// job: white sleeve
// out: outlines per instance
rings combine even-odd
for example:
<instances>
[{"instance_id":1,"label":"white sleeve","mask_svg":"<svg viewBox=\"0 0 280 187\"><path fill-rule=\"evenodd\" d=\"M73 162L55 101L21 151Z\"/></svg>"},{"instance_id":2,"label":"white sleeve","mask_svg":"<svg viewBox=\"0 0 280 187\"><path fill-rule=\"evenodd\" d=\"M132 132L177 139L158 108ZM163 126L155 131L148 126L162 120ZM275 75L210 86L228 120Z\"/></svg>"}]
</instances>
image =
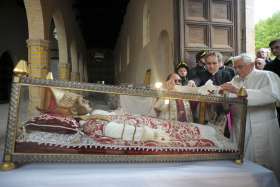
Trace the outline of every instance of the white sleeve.
<instances>
[{"instance_id":1,"label":"white sleeve","mask_svg":"<svg viewBox=\"0 0 280 187\"><path fill-rule=\"evenodd\" d=\"M253 106L264 105L276 102L276 100L272 95L270 91L270 87L268 86L265 87L261 89L246 89L248 96L248 106Z\"/></svg>"},{"instance_id":2,"label":"white sleeve","mask_svg":"<svg viewBox=\"0 0 280 187\"><path fill-rule=\"evenodd\" d=\"M275 74L271 72L266 72L265 80L264 84L265 86L259 89L246 89L248 94L248 106L252 106L263 105L273 103L279 103L280 99L280 78Z\"/></svg>"}]
</instances>

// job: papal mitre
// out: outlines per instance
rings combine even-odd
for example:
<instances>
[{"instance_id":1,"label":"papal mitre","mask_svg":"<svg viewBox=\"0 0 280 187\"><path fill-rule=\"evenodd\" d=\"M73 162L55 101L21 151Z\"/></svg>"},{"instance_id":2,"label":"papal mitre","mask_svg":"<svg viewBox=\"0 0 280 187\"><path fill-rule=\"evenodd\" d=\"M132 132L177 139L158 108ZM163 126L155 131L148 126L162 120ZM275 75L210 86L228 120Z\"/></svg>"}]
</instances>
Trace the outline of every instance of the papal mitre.
<instances>
[{"instance_id":1,"label":"papal mitre","mask_svg":"<svg viewBox=\"0 0 280 187\"><path fill-rule=\"evenodd\" d=\"M74 105L77 101L80 96L81 98L81 95L67 91L61 89L55 88L51 88L55 101L57 105L57 106L66 108L73 107Z\"/></svg>"},{"instance_id":2,"label":"papal mitre","mask_svg":"<svg viewBox=\"0 0 280 187\"><path fill-rule=\"evenodd\" d=\"M46 110L50 112L68 115L73 113L71 111L71 109L76 106L75 105L79 97L81 97L81 95L67 91L62 89L56 88L48 88L46 92L45 109Z\"/></svg>"}]
</instances>

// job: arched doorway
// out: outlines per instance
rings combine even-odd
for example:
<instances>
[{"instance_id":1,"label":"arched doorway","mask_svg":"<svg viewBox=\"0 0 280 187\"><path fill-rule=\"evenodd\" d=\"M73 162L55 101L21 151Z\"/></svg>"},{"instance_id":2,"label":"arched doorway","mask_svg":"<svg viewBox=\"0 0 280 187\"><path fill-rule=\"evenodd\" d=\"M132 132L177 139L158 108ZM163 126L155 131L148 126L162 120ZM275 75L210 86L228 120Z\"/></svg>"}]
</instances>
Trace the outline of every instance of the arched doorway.
<instances>
[{"instance_id":1,"label":"arched doorway","mask_svg":"<svg viewBox=\"0 0 280 187\"><path fill-rule=\"evenodd\" d=\"M71 75L71 80L76 81L80 80L79 79L78 58L78 53L77 48L76 41L71 41L70 49L71 61L71 66L72 70Z\"/></svg>"},{"instance_id":2,"label":"arched doorway","mask_svg":"<svg viewBox=\"0 0 280 187\"><path fill-rule=\"evenodd\" d=\"M162 30L159 36L158 43L157 65L156 64L157 68L159 80L164 81L166 78L168 74L173 72L174 68L171 56L171 48L169 36L168 32L166 30Z\"/></svg>"},{"instance_id":3,"label":"arched doorway","mask_svg":"<svg viewBox=\"0 0 280 187\"><path fill-rule=\"evenodd\" d=\"M67 39L65 24L65 17L62 11L58 7L53 13L53 19L51 23L51 29L55 26L55 33L52 34L56 40L58 50L57 53L57 57L59 58L58 69L59 79L65 80L69 80L69 75L70 71L69 69L71 64L68 59L69 55L68 54L68 47L69 47ZM52 41L53 39L52 37L48 38ZM52 31L52 30L50 30L51 33Z\"/></svg>"},{"instance_id":4,"label":"arched doorway","mask_svg":"<svg viewBox=\"0 0 280 187\"><path fill-rule=\"evenodd\" d=\"M9 102L10 95L11 89L12 78L13 72L13 61L9 53L7 52L5 52L1 55L0 60L0 103L5 103Z\"/></svg>"},{"instance_id":5,"label":"arched doorway","mask_svg":"<svg viewBox=\"0 0 280 187\"><path fill-rule=\"evenodd\" d=\"M59 54L58 45L57 32L56 27L54 21L54 20L51 21L50 30L50 37L49 35L50 43L50 58L49 71L52 72L53 76L54 79L57 80L59 79L59 72L58 68L59 62Z\"/></svg>"}]
</instances>

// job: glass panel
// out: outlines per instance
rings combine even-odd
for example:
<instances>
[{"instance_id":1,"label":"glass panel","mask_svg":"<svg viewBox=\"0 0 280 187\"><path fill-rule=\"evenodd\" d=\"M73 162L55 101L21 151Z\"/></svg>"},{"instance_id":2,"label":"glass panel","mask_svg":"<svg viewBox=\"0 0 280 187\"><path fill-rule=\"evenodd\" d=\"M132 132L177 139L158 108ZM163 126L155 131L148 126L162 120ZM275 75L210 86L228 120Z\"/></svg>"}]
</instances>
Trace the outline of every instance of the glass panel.
<instances>
[{"instance_id":1,"label":"glass panel","mask_svg":"<svg viewBox=\"0 0 280 187\"><path fill-rule=\"evenodd\" d=\"M15 153L37 153L52 154L56 153L69 154L74 154L143 155L180 154L209 153L239 153L240 131L240 117L235 114L242 114L242 105L237 103L233 104L219 103L212 101L185 100L172 98L131 96L133 95L94 92L83 90L72 90L68 88L44 88L36 86L29 87L22 86L20 99L19 116L15 148ZM28 92L40 93L37 98L28 97Z\"/></svg>"}]
</instances>

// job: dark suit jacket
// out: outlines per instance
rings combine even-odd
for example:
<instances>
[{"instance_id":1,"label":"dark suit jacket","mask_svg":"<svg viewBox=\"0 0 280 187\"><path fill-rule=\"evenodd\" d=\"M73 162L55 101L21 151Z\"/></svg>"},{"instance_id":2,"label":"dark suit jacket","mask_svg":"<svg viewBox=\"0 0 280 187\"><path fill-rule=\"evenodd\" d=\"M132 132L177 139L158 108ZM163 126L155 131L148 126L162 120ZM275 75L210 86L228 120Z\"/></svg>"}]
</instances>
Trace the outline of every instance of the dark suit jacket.
<instances>
[{"instance_id":1,"label":"dark suit jacket","mask_svg":"<svg viewBox=\"0 0 280 187\"><path fill-rule=\"evenodd\" d=\"M212 80L214 85L220 85L227 82L231 81L231 76L228 72L223 70L219 70L218 72L213 75L211 74L206 70L204 70L199 77L192 79L196 84L197 86L201 86L205 84L207 81L211 79Z\"/></svg>"},{"instance_id":2,"label":"dark suit jacket","mask_svg":"<svg viewBox=\"0 0 280 187\"><path fill-rule=\"evenodd\" d=\"M203 71L205 71L204 67L198 66L197 64L197 66L189 70L191 71L188 72L188 76L189 80L191 80L195 79L199 77Z\"/></svg>"},{"instance_id":3,"label":"dark suit jacket","mask_svg":"<svg viewBox=\"0 0 280 187\"><path fill-rule=\"evenodd\" d=\"M274 60L269 63L265 65L264 70L266 70L271 71L275 73L280 77L280 60L277 58L274 59ZM280 107L275 108L277 109L278 117L279 127L280 125Z\"/></svg>"},{"instance_id":4,"label":"dark suit jacket","mask_svg":"<svg viewBox=\"0 0 280 187\"><path fill-rule=\"evenodd\" d=\"M221 68L220 66L220 70L223 70L229 73L231 77L231 80L235 75L236 74L234 69L231 67L226 66L222 66Z\"/></svg>"},{"instance_id":5,"label":"dark suit jacket","mask_svg":"<svg viewBox=\"0 0 280 187\"><path fill-rule=\"evenodd\" d=\"M265 65L264 70L266 70L271 71L275 73L280 77L280 60L277 58L274 59L274 60L269 63Z\"/></svg>"}]
</instances>

